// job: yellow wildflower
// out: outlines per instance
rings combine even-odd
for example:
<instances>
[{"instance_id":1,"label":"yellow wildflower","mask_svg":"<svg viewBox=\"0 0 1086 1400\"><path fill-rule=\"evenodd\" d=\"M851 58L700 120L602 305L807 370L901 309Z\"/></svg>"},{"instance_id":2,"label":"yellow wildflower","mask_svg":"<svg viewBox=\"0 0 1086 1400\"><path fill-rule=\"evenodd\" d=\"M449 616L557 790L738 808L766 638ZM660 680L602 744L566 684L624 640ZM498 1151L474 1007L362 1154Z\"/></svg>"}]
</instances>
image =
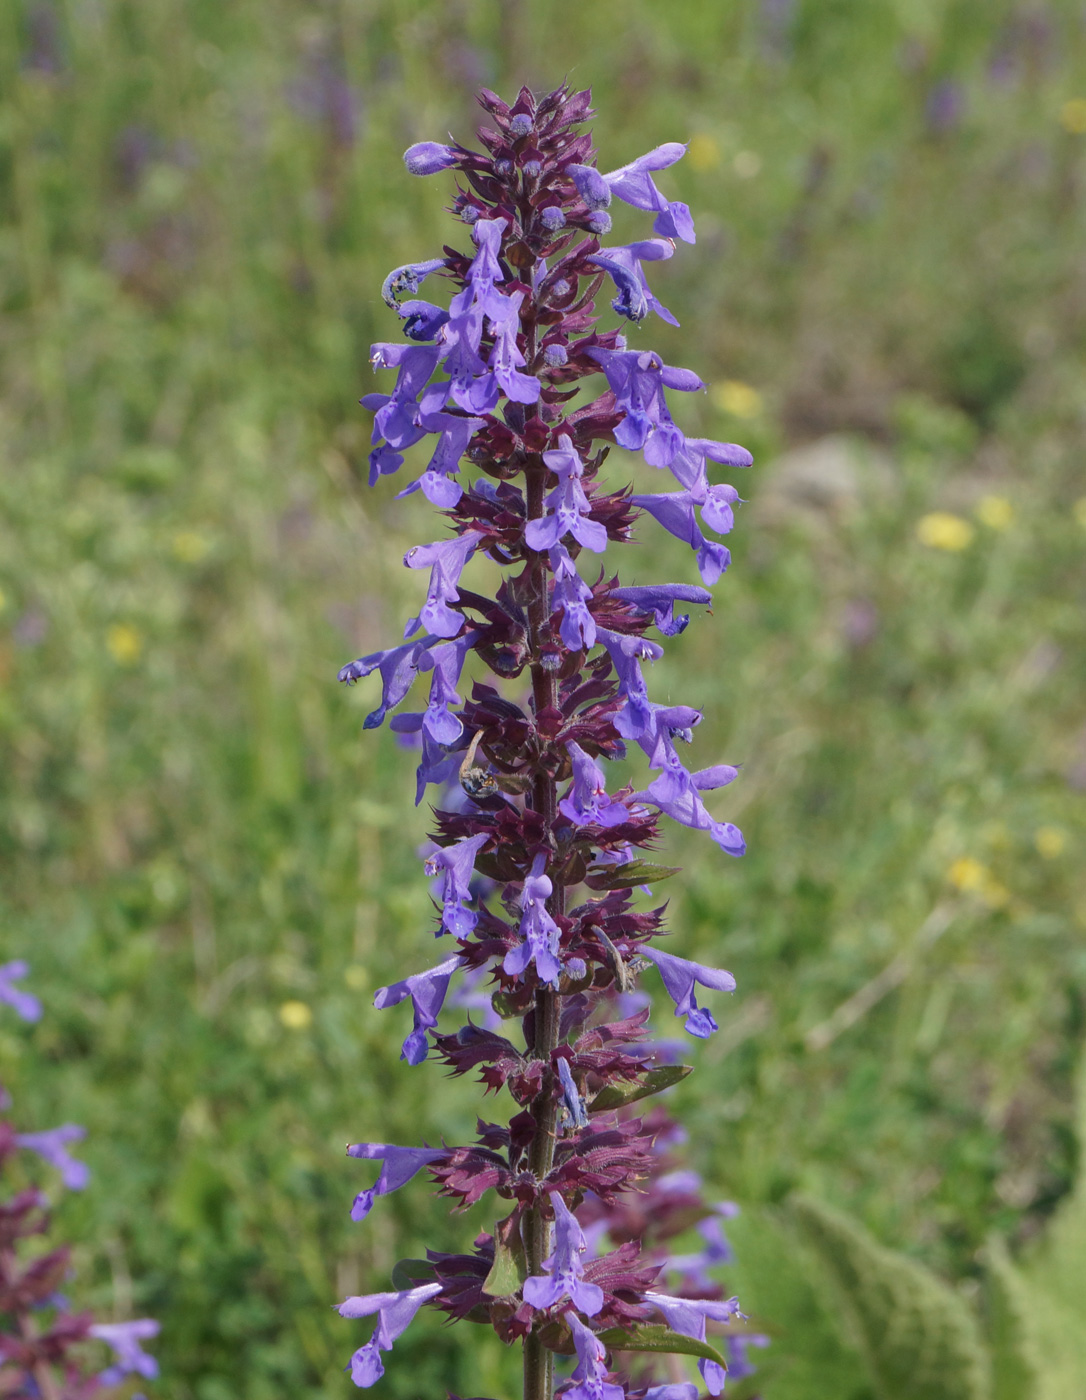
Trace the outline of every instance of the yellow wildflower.
<instances>
[{"instance_id":1,"label":"yellow wildflower","mask_svg":"<svg viewBox=\"0 0 1086 1400\"><path fill-rule=\"evenodd\" d=\"M1073 98L1063 103L1060 114L1060 121L1065 130L1073 134L1086 134L1086 99L1080 98Z\"/></svg>"},{"instance_id":2,"label":"yellow wildflower","mask_svg":"<svg viewBox=\"0 0 1086 1400\"><path fill-rule=\"evenodd\" d=\"M141 655L143 647L142 635L136 627L127 623L117 623L110 626L106 635L106 645L111 655L118 664L127 666L135 663Z\"/></svg>"},{"instance_id":3,"label":"yellow wildflower","mask_svg":"<svg viewBox=\"0 0 1086 1400\"><path fill-rule=\"evenodd\" d=\"M358 991L365 990L370 980L366 968L358 964L352 964L345 969L344 976L344 981L349 988Z\"/></svg>"},{"instance_id":4,"label":"yellow wildflower","mask_svg":"<svg viewBox=\"0 0 1086 1400\"><path fill-rule=\"evenodd\" d=\"M1046 860L1052 860L1057 858L1064 852L1067 842L1067 836L1065 831L1057 827L1047 825L1039 827L1034 835L1034 845L1041 857Z\"/></svg>"},{"instance_id":5,"label":"yellow wildflower","mask_svg":"<svg viewBox=\"0 0 1086 1400\"><path fill-rule=\"evenodd\" d=\"M1084 528L1086 528L1086 497L1082 497L1076 501L1073 507L1073 511L1076 521Z\"/></svg>"},{"instance_id":6,"label":"yellow wildflower","mask_svg":"<svg viewBox=\"0 0 1086 1400\"><path fill-rule=\"evenodd\" d=\"M175 558L184 563L197 563L207 554L209 547L207 540L196 532L187 530L179 532L173 537L172 550Z\"/></svg>"},{"instance_id":7,"label":"yellow wildflower","mask_svg":"<svg viewBox=\"0 0 1086 1400\"><path fill-rule=\"evenodd\" d=\"M763 400L761 394L750 385L738 380L726 380L712 388L711 396L716 406L734 417L752 419L760 416L763 410Z\"/></svg>"},{"instance_id":8,"label":"yellow wildflower","mask_svg":"<svg viewBox=\"0 0 1086 1400\"><path fill-rule=\"evenodd\" d=\"M917 524L916 531L918 539L927 547L953 552L964 550L972 541L974 534L973 526L961 517L945 512L934 512L921 517Z\"/></svg>"},{"instance_id":9,"label":"yellow wildflower","mask_svg":"<svg viewBox=\"0 0 1086 1400\"><path fill-rule=\"evenodd\" d=\"M947 879L958 890L964 892L975 892L980 890L987 880L991 878L989 869L978 860L972 857L965 856L957 859L952 863L947 872Z\"/></svg>"},{"instance_id":10,"label":"yellow wildflower","mask_svg":"<svg viewBox=\"0 0 1086 1400\"><path fill-rule=\"evenodd\" d=\"M313 1017L312 1009L304 1002L297 1000L288 1000L279 1006L279 1017L284 1026L292 1030L305 1030L311 1025Z\"/></svg>"},{"instance_id":11,"label":"yellow wildflower","mask_svg":"<svg viewBox=\"0 0 1086 1400\"><path fill-rule=\"evenodd\" d=\"M977 518L986 526L997 531L1003 531L1010 527L1014 519L1014 509L1010 500L1005 497L997 495L984 495L976 507Z\"/></svg>"}]
</instances>

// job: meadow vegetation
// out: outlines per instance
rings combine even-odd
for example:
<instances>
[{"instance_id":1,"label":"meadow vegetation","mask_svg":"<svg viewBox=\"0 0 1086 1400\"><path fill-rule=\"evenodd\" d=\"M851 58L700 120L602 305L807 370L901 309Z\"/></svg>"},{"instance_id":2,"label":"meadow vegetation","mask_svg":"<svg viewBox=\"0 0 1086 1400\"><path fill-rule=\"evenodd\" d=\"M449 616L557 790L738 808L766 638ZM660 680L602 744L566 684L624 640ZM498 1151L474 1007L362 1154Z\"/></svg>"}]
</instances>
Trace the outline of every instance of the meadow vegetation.
<instances>
[{"instance_id":1,"label":"meadow vegetation","mask_svg":"<svg viewBox=\"0 0 1086 1400\"><path fill-rule=\"evenodd\" d=\"M698 751L744 767L719 810L744 828L749 854L727 863L710 843L673 828L665 852L687 872L664 890L689 955L732 970L740 987L678 1099L691 1161L720 1195L738 1201L736 1288L770 1335L765 1400L890 1396L797 1261L796 1191L849 1212L884 1245L927 1266L972 1307L993 1245L1025 1259L1077 1173L1072 1084L1086 1028L1086 668L1082 639L1086 546L1086 263L1086 18L1079 3L857 0L612 1L557 11L512 0L187 0L0 0L0 939L6 957L26 957L48 1013L38 1026L0 1030L0 1077L41 1123L85 1122L92 1188L63 1202L63 1228L80 1243L74 1293L107 1315L160 1317L163 1400L265 1400L350 1394L341 1366L358 1340L329 1304L383 1284L395 1259L487 1229L406 1191L358 1227L346 1215L361 1174L342 1154L346 1141L462 1137L473 1127L476 1088L398 1063L403 1017L371 1010L373 989L422 964L432 924L418 856L429 809L410 807L414 760L387 732L360 734L376 682L337 688L337 667L398 637L420 586L400 565L428 511L366 486L370 341L398 335L378 292L386 272L464 234L399 162L409 143L472 131L472 89L574 81L596 91L601 165L610 169L664 140L691 141L666 187L695 211L698 245L656 271L654 289L683 322L630 333L713 383L675 411L688 431L744 443L755 453L714 617L695 620L650 683L706 710ZM509 1359L431 1323L403 1341L384 1394L506 1393ZM623 581L694 580L689 554L656 539ZM655 490L651 469L616 451L609 468Z\"/></svg>"}]
</instances>

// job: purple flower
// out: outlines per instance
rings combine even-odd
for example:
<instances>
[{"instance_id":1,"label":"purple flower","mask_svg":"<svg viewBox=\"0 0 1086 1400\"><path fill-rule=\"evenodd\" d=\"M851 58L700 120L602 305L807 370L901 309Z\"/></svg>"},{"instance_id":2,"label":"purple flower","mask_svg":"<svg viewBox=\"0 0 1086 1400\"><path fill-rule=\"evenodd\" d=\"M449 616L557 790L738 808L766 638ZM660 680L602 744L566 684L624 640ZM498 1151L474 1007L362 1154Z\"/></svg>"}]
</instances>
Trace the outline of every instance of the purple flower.
<instances>
[{"instance_id":1,"label":"purple flower","mask_svg":"<svg viewBox=\"0 0 1086 1400\"><path fill-rule=\"evenodd\" d=\"M431 377L440 353L438 347L379 343L371 347L371 358L375 368L396 367L399 372L391 395L367 394L360 401L363 407L376 411L372 434L373 450L370 455L369 485L375 485L379 475L394 473L403 462L402 452L422 439L428 431L419 424L417 395Z\"/></svg>"},{"instance_id":2,"label":"purple flower","mask_svg":"<svg viewBox=\"0 0 1086 1400\"><path fill-rule=\"evenodd\" d=\"M563 211L559 206L554 205L545 207L539 211L539 218L544 228L551 232L556 232L566 226L566 219Z\"/></svg>"},{"instance_id":3,"label":"purple flower","mask_svg":"<svg viewBox=\"0 0 1086 1400\"><path fill-rule=\"evenodd\" d=\"M603 368L619 409L626 415L615 429L615 441L629 450L643 450L646 462L655 466L669 466L684 444L684 436L671 419L664 394L665 387L687 392L704 389L704 382L690 370L666 366L655 352L613 351L597 347L587 351Z\"/></svg>"},{"instance_id":4,"label":"purple flower","mask_svg":"<svg viewBox=\"0 0 1086 1400\"><path fill-rule=\"evenodd\" d=\"M618 247L601 249L600 253L586 260L604 269L613 279L618 295L611 305L616 312L636 322L643 320L650 310L654 310L663 320L675 326L680 325L672 313L657 300L649 287L642 265L643 261L669 260L674 254L674 245L670 240L658 238Z\"/></svg>"},{"instance_id":5,"label":"purple flower","mask_svg":"<svg viewBox=\"0 0 1086 1400\"><path fill-rule=\"evenodd\" d=\"M630 813L625 803L608 797L603 770L576 742L568 742L566 747L573 763L573 781L569 790L559 803L559 810L576 826L594 824L607 828L619 825L629 820Z\"/></svg>"},{"instance_id":6,"label":"purple flower","mask_svg":"<svg viewBox=\"0 0 1086 1400\"><path fill-rule=\"evenodd\" d=\"M629 501L654 517L663 528L691 547L696 553L696 563L705 584L715 583L730 563L730 551L724 546L706 539L699 527L695 515L694 502L689 491L632 496Z\"/></svg>"},{"instance_id":7,"label":"purple flower","mask_svg":"<svg viewBox=\"0 0 1086 1400\"><path fill-rule=\"evenodd\" d=\"M420 421L428 432L440 432L438 444L426 469L419 479L398 493L397 499L411 494L420 489L430 503L441 509L450 509L456 505L463 493L460 484L451 479L459 473L459 464L472 435L484 425L484 420L439 412L434 414L421 413Z\"/></svg>"},{"instance_id":8,"label":"purple flower","mask_svg":"<svg viewBox=\"0 0 1086 1400\"><path fill-rule=\"evenodd\" d=\"M464 315L475 304L489 316L500 320L503 314L503 296L495 291L494 283L504 280L499 259L502 236L508 226L503 218L486 219L479 218L472 227L472 238L479 250L467 271L467 285L450 303L450 315L455 319ZM477 338L473 348L478 349Z\"/></svg>"},{"instance_id":9,"label":"purple flower","mask_svg":"<svg viewBox=\"0 0 1086 1400\"><path fill-rule=\"evenodd\" d=\"M488 838L485 832L436 851L427 858L425 868L427 875L440 878L442 883L441 894L443 904L442 929L458 938L466 937L478 922L478 915L462 906L471 897L469 887L474 868L475 857Z\"/></svg>"},{"instance_id":10,"label":"purple flower","mask_svg":"<svg viewBox=\"0 0 1086 1400\"><path fill-rule=\"evenodd\" d=\"M709 490L705 464L706 458L731 467L746 468L752 466L753 458L748 451L737 444L723 443L707 439L685 438L684 443L668 466L682 487L695 492Z\"/></svg>"},{"instance_id":11,"label":"purple flower","mask_svg":"<svg viewBox=\"0 0 1086 1400\"><path fill-rule=\"evenodd\" d=\"M0 966L0 1003L7 1003L24 1021L35 1022L42 1016L42 1004L36 996L17 988L13 984L28 976L29 966L25 960L15 960Z\"/></svg>"},{"instance_id":12,"label":"purple flower","mask_svg":"<svg viewBox=\"0 0 1086 1400\"><path fill-rule=\"evenodd\" d=\"M66 1124L56 1128L39 1132L15 1135L17 1145L35 1152L60 1172L64 1186L71 1190L83 1190L90 1180L90 1171L84 1163L73 1158L67 1151L67 1144L81 1140L87 1135L84 1127L73 1124Z\"/></svg>"},{"instance_id":13,"label":"purple flower","mask_svg":"<svg viewBox=\"0 0 1086 1400\"><path fill-rule=\"evenodd\" d=\"M734 1254L724 1232L721 1217L734 1217L739 1211L738 1206L730 1202L719 1202L714 1207L714 1214L698 1222L696 1228L704 1243L702 1250L695 1254L669 1257L667 1267L685 1276L689 1292L711 1293L715 1283L707 1272L707 1268L724 1265L734 1261ZM657 1185L663 1188L664 1178Z\"/></svg>"},{"instance_id":14,"label":"purple flower","mask_svg":"<svg viewBox=\"0 0 1086 1400\"><path fill-rule=\"evenodd\" d=\"M381 726L387 712L405 698L418 672L420 661L433 637L428 636L385 651L374 653L351 662L340 669L337 679L349 685L369 675L376 669L380 672L383 685L381 704L365 718L363 728L369 729Z\"/></svg>"},{"instance_id":15,"label":"purple flower","mask_svg":"<svg viewBox=\"0 0 1086 1400\"><path fill-rule=\"evenodd\" d=\"M656 644L642 637L620 635L605 629L597 629L598 638L607 649L619 680L620 694L625 697L626 705L616 716L615 723L619 733L625 738L636 741L655 736L655 724L639 661L646 659L656 660L663 656L663 649Z\"/></svg>"},{"instance_id":16,"label":"purple flower","mask_svg":"<svg viewBox=\"0 0 1086 1400\"><path fill-rule=\"evenodd\" d=\"M675 1016L686 1015L685 1030L698 1038L706 1038L719 1028L711 1013L707 1009L698 1007L695 995L695 985L699 984L712 990L734 992L736 984L731 974L726 971L708 968L700 964L665 953L645 943L639 949L639 954L649 959L658 967L666 990L676 1006Z\"/></svg>"},{"instance_id":17,"label":"purple flower","mask_svg":"<svg viewBox=\"0 0 1086 1400\"><path fill-rule=\"evenodd\" d=\"M738 857L746 851L742 833L733 824L716 822L704 806L699 793L727 785L735 779L739 770L730 765L714 765L691 774L682 764L672 742L672 733L683 733L682 720L673 721L676 711L701 716L685 707L675 707L671 710L654 707L655 732L651 739L651 750L647 736L638 738L642 746L650 755L650 768L663 770L639 797L656 805L674 820L692 829L707 831L725 853Z\"/></svg>"},{"instance_id":18,"label":"purple flower","mask_svg":"<svg viewBox=\"0 0 1086 1400\"><path fill-rule=\"evenodd\" d=\"M539 378L521 373L519 368L527 362L515 343L520 328L519 309L525 294L518 292L510 296L501 297L499 306L496 293L491 299L488 319L494 335L494 344L489 357L489 366L498 384L511 401L525 404L534 403L539 400L540 386Z\"/></svg>"},{"instance_id":19,"label":"purple flower","mask_svg":"<svg viewBox=\"0 0 1086 1400\"><path fill-rule=\"evenodd\" d=\"M585 1254L587 1247L584 1235L578 1222L558 1192L549 1192L555 1216L555 1241L552 1255L543 1262L549 1276L533 1276L524 1281L523 1298L534 1308L542 1310L553 1306L568 1296L576 1308L587 1316L594 1316L603 1308L604 1296L601 1287L583 1280L584 1268L581 1256Z\"/></svg>"},{"instance_id":20,"label":"purple flower","mask_svg":"<svg viewBox=\"0 0 1086 1400\"><path fill-rule=\"evenodd\" d=\"M141 1349L140 1342L155 1337L160 1331L160 1324L156 1319L146 1318L111 1324L91 1324L88 1334L107 1343L115 1353L115 1362L99 1374L98 1379L103 1385L116 1385L128 1374L138 1374L148 1379L155 1379L159 1372L158 1360Z\"/></svg>"},{"instance_id":21,"label":"purple flower","mask_svg":"<svg viewBox=\"0 0 1086 1400\"><path fill-rule=\"evenodd\" d=\"M549 551L550 564L555 576L552 598L552 609L564 609L560 630L561 639L570 650L589 649L595 644L597 633L595 621L586 604L592 598L592 591L580 577L573 560L563 544L557 543Z\"/></svg>"},{"instance_id":22,"label":"purple flower","mask_svg":"<svg viewBox=\"0 0 1086 1400\"><path fill-rule=\"evenodd\" d=\"M387 1144L363 1143L347 1146L347 1155L354 1158L383 1161L375 1186L357 1193L350 1211L352 1221L359 1222L369 1214L376 1197L391 1193L407 1183L426 1165L446 1155L443 1149L405 1148Z\"/></svg>"},{"instance_id":23,"label":"purple flower","mask_svg":"<svg viewBox=\"0 0 1086 1400\"><path fill-rule=\"evenodd\" d=\"M636 1392L636 1400L698 1400L699 1388L692 1383L686 1383L678 1382L651 1387L643 1392ZM633 1400L635 1392L628 1393Z\"/></svg>"},{"instance_id":24,"label":"purple flower","mask_svg":"<svg viewBox=\"0 0 1086 1400\"><path fill-rule=\"evenodd\" d=\"M551 511L547 516L529 521L525 529L525 540L531 549L546 550L559 543L568 532L583 547L602 553L607 547L607 533L604 525L589 518L590 504L581 485L584 465L568 434L560 434L558 448L541 454L547 466L559 479L559 484L545 499Z\"/></svg>"},{"instance_id":25,"label":"purple flower","mask_svg":"<svg viewBox=\"0 0 1086 1400\"><path fill-rule=\"evenodd\" d=\"M476 633L470 630L454 641L426 652L418 659L419 672L432 669L433 674L427 708L423 714L403 714L394 717L389 726L397 733L415 733L421 729L437 744L447 747L456 743L463 731L462 721L448 709L450 705L462 703L462 699L455 689L468 651L475 645Z\"/></svg>"},{"instance_id":26,"label":"purple flower","mask_svg":"<svg viewBox=\"0 0 1086 1400\"><path fill-rule=\"evenodd\" d=\"M747 1351L748 1347L764 1348L770 1346L770 1338L764 1335L746 1333L726 1338L726 1345L729 1362L728 1374L736 1381L756 1373L756 1368L749 1359Z\"/></svg>"},{"instance_id":27,"label":"purple flower","mask_svg":"<svg viewBox=\"0 0 1086 1400\"><path fill-rule=\"evenodd\" d=\"M434 1282L404 1291L349 1297L337 1309L341 1317L353 1319L378 1314L378 1323L369 1341L352 1355L350 1367L351 1379L357 1387L366 1388L374 1384L385 1373L379 1352L391 1349L394 1342L410 1325L421 1306L442 1292L442 1284Z\"/></svg>"},{"instance_id":28,"label":"purple flower","mask_svg":"<svg viewBox=\"0 0 1086 1400\"><path fill-rule=\"evenodd\" d=\"M583 1099L574 1081L568 1061L563 1057L558 1060L558 1071L562 1100L572 1126L578 1129L588 1126L589 1120Z\"/></svg>"},{"instance_id":29,"label":"purple flower","mask_svg":"<svg viewBox=\"0 0 1086 1400\"><path fill-rule=\"evenodd\" d=\"M700 1341L706 1341L706 1321L727 1322L740 1315L737 1297L724 1301L682 1299L649 1291L644 1298L661 1313L671 1330ZM725 1370L716 1362L703 1358L697 1363L710 1395L717 1396L724 1390Z\"/></svg>"},{"instance_id":30,"label":"purple flower","mask_svg":"<svg viewBox=\"0 0 1086 1400\"><path fill-rule=\"evenodd\" d=\"M426 600L418 616L408 622L404 634L407 639L423 624L438 637L454 638L463 626L463 617L449 608L447 603L457 600L459 578L468 559L484 538L479 532L469 530L450 539L412 548L404 557L405 566L413 569L431 567L431 573Z\"/></svg>"},{"instance_id":31,"label":"purple flower","mask_svg":"<svg viewBox=\"0 0 1086 1400\"><path fill-rule=\"evenodd\" d=\"M687 628L689 615L674 616L674 605L677 601L707 605L712 602L712 596L706 589L688 585L671 584L641 586L619 587L611 590L610 596L625 602L642 613L652 613L657 627L665 637L679 635Z\"/></svg>"},{"instance_id":32,"label":"purple flower","mask_svg":"<svg viewBox=\"0 0 1086 1400\"><path fill-rule=\"evenodd\" d=\"M442 308L423 300L409 300L396 308L404 323L403 327L404 333L410 340L417 342L432 342L449 319L449 313Z\"/></svg>"},{"instance_id":33,"label":"purple flower","mask_svg":"<svg viewBox=\"0 0 1086 1400\"><path fill-rule=\"evenodd\" d=\"M453 956L435 967L378 990L374 998L374 1006L378 1009L396 1005L410 996L414 1014L413 1029L403 1043L401 1058L415 1066L426 1059L428 1052L427 1031L436 1027L438 1014L442 1008L452 974L459 967L459 957Z\"/></svg>"},{"instance_id":34,"label":"purple flower","mask_svg":"<svg viewBox=\"0 0 1086 1400\"><path fill-rule=\"evenodd\" d=\"M624 1400L625 1393L622 1386L607 1382L606 1350L602 1343L580 1320L574 1313L566 1313L565 1318L571 1330L578 1362L573 1373L573 1385L560 1391L564 1400Z\"/></svg>"},{"instance_id":35,"label":"purple flower","mask_svg":"<svg viewBox=\"0 0 1086 1400\"><path fill-rule=\"evenodd\" d=\"M565 172L572 180L582 200L589 211L597 211L607 208L612 200L611 188L601 173L594 167L577 164L568 165Z\"/></svg>"},{"instance_id":36,"label":"purple flower","mask_svg":"<svg viewBox=\"0 0 1086 1400\"><path fill-rule=\"evenodd\" d=\"M561 970L558 955L560 929L546 909L545 900L552 894L552 881L544 874L546 855L540 852L534 859L531 874L524 880L520 929L523 942L508 951L503 962L503 970L509 975L521 976L530 962L534 960L539 981L557 984Z\"/></svg>"},{"instance_id":37,"label":"purple flower","mask_svg":"<svg viewBox=\"0 0 1086 1400\"><path fill-rule=\"evenodd\" d=\"M414 144L404 154L403 159L408 172L413 175L421 176L433 174L452 167L458 163L456 152L450 147L434 142L427 141Z\"/></svg>"},{"instance_id":38,"label":"purple flower","mask_svg":"<svg viewBox=\"0 0 1086 1400\"><path fill-rule=\"evenodd\" d=\"M400 303L403 296L407 294L412 295L418 291L421 283L432 273L448 265L444 257L397 267L387 275L381 289L381 295L387 306L402 313Z\"/></svg>"},{"instance_id":39,"label":"purple flower","mask_svg":"<svg viewBox=\"0 0 1086 1400\"><path fill-rule=\"evenodd\" d=\"M629 205L657 215L653 227L654 232L665 238L678 238L689 243L695 243L694 229L688 206L682 202L668 202L657 188L652 178L652 172L667 168L676 163L687 151L684 143L666 143L632 162L602 177L612 193Z\"/></svg>"}]
</instances>

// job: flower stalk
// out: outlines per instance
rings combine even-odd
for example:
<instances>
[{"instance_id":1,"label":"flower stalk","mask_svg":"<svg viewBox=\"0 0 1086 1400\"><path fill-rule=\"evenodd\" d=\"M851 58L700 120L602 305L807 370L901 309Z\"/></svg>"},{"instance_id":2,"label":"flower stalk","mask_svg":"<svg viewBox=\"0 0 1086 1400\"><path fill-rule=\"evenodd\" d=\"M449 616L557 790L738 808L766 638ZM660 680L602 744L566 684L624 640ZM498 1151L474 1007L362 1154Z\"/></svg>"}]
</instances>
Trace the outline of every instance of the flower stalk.
<instances>
[{"instance_id":1,"label":"flower stalk","mask_svg":"<svg viewBox=\"0 0 1086 1400\"><path fill-rule=\"evenodd\" d=\"M487 1091L507 1091L514 1107L507 1125L481 1122L475 1143L438 1149L357 1143L348 1154L383 1162L375 1185L359 1192L351 1214L361 1221L379 1197L426 1169L443 1195L466 1207L493 1190L503 1215L468 1255L438 1253L396 1266L396 1291L346 1299L341 1315L378 1318L371 1337L351 1359L352 1379L368 1387L384 1374L382 1357L423 1305L494 1329L504 1342L523 1344L525 1400L692 1400L697 1388L628 1359L665 1352L696 1358L707 1390L720 1394L727 1362L706 1329L727 1327L744 1336L737 1304L705 1270L722 1262L719 1244L666 1291L670 1255L617 1229L635 1193L655 1189L667 1119L632 1107L686 1075L668 1045L650 1042L640 972L655 968L689 1034L705 1039L718 1024L695 990L734 991L731 974L658 949L664 910L641 908L633 893L677 873L637 854L656 846L662 814L709 835L727 855L743 854L742 833L709 813L703 794L731 783L738 771L724 763L689 772L675 745L692 742L699 711L651 701L643 664L664 654L647 632L676 638L690 621L676 605L711 603L708 588L686 583L624 587L595 562L644 516L691 546L703 584L715 584L730 562L726 546L706 535L729 532L739 493L709 473L751 464L744 448L686 436L671 417L666 393L702 390L700 377L629 345L620 328L599 329L593 300L610 280L613 310L627 323L674 318L652 293L645 270L695 238L689 209L661 193L654 180L686 150L672 142L610 172L599 171L589 133L590 94L563 87L538 98L524 88L511 106L484 89L481 150L424 141L405 153L411 175L456 174L452 211L470 234L469 248L397 268L384 280L383 297L401 319L406 340L373 346L374 368L397 372L391 389L361 400L374 414L370 485L402 468L407 450L435 438L429 465L400 495L420 490L445 517L452 534L407 552L406 566L430 572L425 600L398 645L342 667L346 684L379 673L382 699L364 723L412 736L419 749L416 802L434 785L439 794L427 872L435 878L436 935L456 946L440 963L376 993L379 1009L410 1001L414 1018L402 1054L414 1066L435 1049L454 1076L477 1070ZM606 490L600 470L615 445L670 473L676 490L634 496L627 486ZM624 246L606 246L613 197L653 216L653 238ZM605 766L638 747L648 760L648 785L608 790ZM502 566L503 581L491 598L462 582L478 552ZM660 1207L677 1234L714 1215L692 1188L678 1213ZM438 1030L445 1001L482 1012L454 1032ZM448 307L416 297L430 277L453 284ZM416 681L431 677L425 710L401 711ZM580 402L579 383L603 375L607 386L592 401ZM471 656L501 685L461 679ZM570 1358L571 1373L555 1387L555 1358ZM519 677L523 704L509 697Z\"/></svg>"}]
</instances>

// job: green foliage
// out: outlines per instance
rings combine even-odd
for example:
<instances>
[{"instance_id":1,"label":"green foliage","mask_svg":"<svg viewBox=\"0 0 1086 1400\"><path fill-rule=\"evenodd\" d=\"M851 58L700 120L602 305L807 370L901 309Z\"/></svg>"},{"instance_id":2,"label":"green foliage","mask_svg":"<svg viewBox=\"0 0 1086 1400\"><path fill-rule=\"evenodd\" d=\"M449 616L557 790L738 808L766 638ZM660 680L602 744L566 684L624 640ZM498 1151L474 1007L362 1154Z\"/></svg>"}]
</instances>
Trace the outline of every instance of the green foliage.
<instances>
[{"instance_id":1,"label":"green foliage","mask_svg":"<svg viewBox=\"0 0 1086 1400\"><path fill-rule=\"evenodd\" d=\"M988 1400L988 1363L977 1321L963 1298L915 1261L880 1246L868 1233L841 1213L810 1197L796 1196L789 1206L803 1237L817 1257L817 1272L831 1291L844 1328L866 1364L877 1400L905 1400L922 1395L933 1400Z\"/></svg>"},{"instance_id":2,"label":"green foliage","mask_svg":"<svg viewBox=\"0 0 1086 1400\"><path fill-rule=\"evenodd\" d=\"M1003 1322L1002 1334L1009 1330L1003 1320L1008 1312L1013 1314L1014 1335L1020 1338L1018 1350L1024 1381L1020 1394L1027 1400L1075 1400L1086 1392L1086 1059L1078 1078L1077 1130L1079 1150L1079 1173L1073 1192L1060 1205L1035 1244L1025 1251L1017 1270L997 1247L991 1253L990 1265L996 1290L1001 1292L993 1309L993 1326ZM1016 1400L1010 1390L1006 1400Z\"/></svg>"},{"instance_id":3,"label":"green foliage","mask_svg":"<svg viewBox=\"0 0 1086 1400\"><path fill-rule=\"evenodd\" d=\"M352 1394L340 1368L368 1329L330 1311L345 1294L386 1287L395 1262L494 1228L491 1205L453 1221L419 1181L354 1226L346 1210L369 1168L341 1156L345 1141L461 1140L473 1127L477 1088L399 1063L404 1015L372 1012L372 991L434 955L429 900L417 858L430 812L412 807L414 761L383 732L361 734L375 682L338 690L336 667L397 637L419 593L399 558L438 530L424 504L366 488L368 344L397 334L376 290L389 268L457 239L437 180L407 180L399 156L411 141L471 131L470 87L573 78L595 88L601 160L618 164L665 140L692 138L688 159L661 178L695 210L699 243L652 272L653 288L684 324L631 332L712 386L676 408L687 431L745 442L757 453L712 619L696 617L650 676L651 695L702 704L696 760L742 762L741 778L711 804L744 827L749 855L727 863L703 836L670 830L661 845L676 950L735 972L737 996L713 1001L722 1028L672 1094L690 1133L689 1157L722 1195L741 1200L734 1288L774 1344L758 1358L768 1400L871 1400L871 1386L775 1209L796 1186L842 1205L949 1279L968 1277L992 1233L1037 1235L1053 1211L1068 1239L1082 1241L1080 1205L1057 1206L1071 1187L1070 1085L1086 1000L1084 814L1081 260L1086 141L1060 121L1064 102L1086 92L1077 0L1054 0L1032 28L1010 4L802 2L782 29L759 0L671 5L602 0L557 25L552 8L497 0L319 5L303 0L57 0L54 67L32 57L41 5L0 0L0 912L5 957L27 956L48 1014L38 1028L0 1026L0 1078L41 1124L86 1122L92 1189L62 1203L60 1224L82 1244L73 1296L111 1313L162 1317L160 1400L267 1400ZM383 1394L515 1394L515 1352L426 1316L397 1345ZM1018 1298L1071 1395L1083 1372L1044 1330L1075 1293L1075 1251L1052 1236L1017 1255ZM360 99L357 140L343 142L304 96L320 64L338 65ZM633 562L629 578L693 578L690 552L657 536ZM947 77L965 92L962 123L936 132L924 116L933 85ZM917 524L934 511L956 518L960 549L923 544ZM807 1045L846 1002L865 1008L819 1050ZM656 473L616 451L607 469L659 490ZM616 208L616 241L645 236L644 217ZM816 458L781 458L785 446L815 443Z\"/></svg>"}]
</instances>

